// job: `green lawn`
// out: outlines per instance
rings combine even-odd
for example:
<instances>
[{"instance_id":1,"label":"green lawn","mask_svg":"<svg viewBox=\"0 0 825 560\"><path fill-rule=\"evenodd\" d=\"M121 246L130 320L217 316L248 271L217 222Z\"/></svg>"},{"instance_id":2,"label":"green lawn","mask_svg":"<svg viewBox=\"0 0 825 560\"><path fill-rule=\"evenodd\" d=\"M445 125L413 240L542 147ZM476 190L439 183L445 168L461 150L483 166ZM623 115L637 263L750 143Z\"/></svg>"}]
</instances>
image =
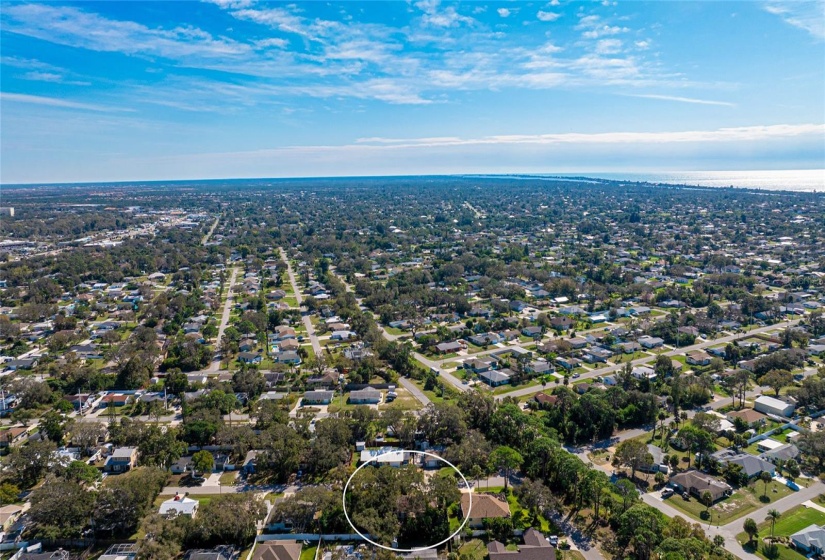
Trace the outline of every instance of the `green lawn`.
<instances>
[{"instance_id":1,"label":"green lawn","mask_svg":"<svg viewBox=\"0 0 825 560\"><path fill-rule=\"evenodd\" d=\"M317 545L306 546L302 548L300 556L300 560L315 560L316 551L319 545L315 544Z\"/></svg>"},{"instance_id":2,"label":"green lawn","mask_svg":"<svg viewBox=\"0 0 825 560\"><path fill-rule=\"evenodd\" d=\"M774 537L787 537L812 524L822 525L825 521L825 513L800 505L783 513L781 518L776 523L774 530ZM746 550L765 560L803 560L805 556L782 544L777 544L778 555L769 557L764 552L764 545L760 543L758 551L747 545ZM758 524L760 538L770 536L770 522L764 521ZM749 537L743 532L736 537L740 543L747 543Z\"/></svg>"},{"instance_id":3,"label":"green lawn","mask_svg":"<svg viewBox=\"0 0 825 560\"><path fill-rule=\"evenodd\" d=\"M487 556L487 549L485 543L479 539L472 539L462 545L459 549L459 554L462 558L466 557L469 560L484 560Z\"/></svg>"},{"instance_id":4,"label":"green lawn","mask_svg":"<svg viewBox=\"0 0 825 560\"><path fill-rule=\"evenodd\" d=\"M762 502L761 498L765 494L764 483L757 481L745 488L741 488L730 497L720 501L710 508L712 515L712 523L722 525L744 516L764 506L768 502ZM701 514L706 508L695 497L691 497L690 501L686 501L675 495L667 503L694 519L701 522L706 522L701 518ZM772 480L768 486L767 497L773 502L793 492L789 487Z\"/></svg>"}]
</instances>

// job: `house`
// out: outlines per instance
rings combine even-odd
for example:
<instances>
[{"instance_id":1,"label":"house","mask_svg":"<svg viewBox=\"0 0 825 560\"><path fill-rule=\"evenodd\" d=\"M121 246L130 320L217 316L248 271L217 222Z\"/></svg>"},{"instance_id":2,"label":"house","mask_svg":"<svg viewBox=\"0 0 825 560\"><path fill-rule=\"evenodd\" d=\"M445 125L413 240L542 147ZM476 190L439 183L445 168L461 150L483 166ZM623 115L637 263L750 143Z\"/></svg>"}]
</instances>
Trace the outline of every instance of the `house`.
<instances>
[{"instance_id":1,"label":"house","mask_svg":"<svg viewBox=\"0 0 825 560\"><path fill-rule=\"evenodd\" d=\"M138 452L137 447L123 447L116 448L110 456L106 460L104 467L104 472L120 473L128 471L137 466Z\"/></svg>"},{"instance_id":2,"label":"house","mask_svg":"<svg viewBox=\"0 0 825 560\"><path fill-rule=\"evenodd\" d=\"M643 379L647 379L651 380L655 379L657 375L654 369L648 366L635 366L632 368L631 375L635 378L640 380Z\"/></svg>"},{"instance_id":3,"label":"house","mask_svg":"<svg viewBox=\"0 0 825 560\"><path fill-rule=\"evenodd\" d=\"M784 444L778 441L768 438L766 438L757 442L757 451L763 453L771 451L783 446Z\"/></svg>"},{"instance_id":4,"label":"house","mask_svg":"<svg viewBox=\"0 0 825 560\"><path fill-rule=\"evenodd\" d=\"M37 365L38 361L36 358L29 358L27 359L15 359L10 361L5 364L6 368L12 371L17 371L22 369L27 370L31 369Z\"/></svg>"},{"instance_id":5,"label":"house","mask_svg":"<svg viewBox=\"0 0 825 560\"><path fill-rule=\"evenodd\" d=\"M251 352L240 352L238 355L238 361L247 364L260 364L262 361L262 356L259 354Z\"/></svg>"},{"instance_id":6,"label":"house","mask_svg":"<svg viewBox=\"0 0 825 560\"><path fill-rule=\"evenodd\" d=\"M465 370L469 370L477 374L488 371L493 367L493 362L489 360L472 359L464 362L463 366Z\"/></svg>"},{"instance_id":7,"label":"house","mask_svg":"<svg viewBox=\"0 0 825 560\"><path fill-rule=\"evenodd\" d=\"M548 395L544 393L537 393L534 397L534 399L539 405L544 406L551 406L555 405L558 400L558 397L554 395Z\"/></svg>"},{"instance_id":8,"label":"house","mask_svg":"<svg viewBox=\"0 0 825 560\"><path fill-rule=\"evenodd\" d=\"M365 388L360 390L352 391L349 396L349 402L352 404L376 404L380 403L382 397L381 392L376 389L370 388Z\"/></svg>"},{"instance_id":9,"label":"house","mask_svg":"<svg viewBox=\"0 0 825 560\"><path fill-rule=\"evenodd\" d=\"M559 316L551 318L550 322L553 329L561 331L568 330L574 325L575 321L568 316Z\"/></svg>"},{"instance_id":10,"label":"house","mask_svg":"<svg viewBox=\"0 0 825 560\"><path fill-rule=\"evenodd\" d=\"M255 450L251 450L247 452L241 468L242 473L251 474L256 472L256 468L257 458L259 451Z\"/></svg>"},{"instance_id":11,"label":"house","mask_svg":"<svg viewBox=\"0 0 825 560\"><path fill-rule=\"evenodd\" d=\"M134 400L134 396L130 394L114 393L107 393L101 400L99 404L99 408L107 408L108 406L121 407L126 405Z\"/></svg>"},{"instance_id":12,"label":"house","mask_svg":"<svg viewBox=\"0 0 825 560\"><path fill-rule=\"evenodd\" d=\"M712 357L708 353L701 350L696 350L686 354L686 362L691 365L706 366L710 364Z\"/></svg>"},{"instance_id":13,"label":"house","mask_svg":"<svg viewBox=\"0 0 825 560\"><path fill-rule=\"evenodd\" d=\"M493 370L489 370L477 373L478 378L492 387L496 387L510 382L511 370L506 369L501 371Z\"/></svg>"},{"instance_id":14,"label":"house","mask_svg":"<svg viewBox=\"0 0 825 560\"><path fill-rule=\"evenodd\" d=\"M134 560L137 555L137 543L117 543L111 545L97 560Z\"/></svg>"},{"instance_id":15,"label":"house","mask_svg":"<svg viewBox=\"0 0 825 560\"><path fill-rule=\"evenodd\" d=\"M792 416L796 405L768 396L763 395L758 397L754 402L754 410L770 415L772 414L777 416L788 417Z\"/></svg>"},{"instance_id":16,"label":"house","mask_svg":"<svg viewBox=\"0 0 825 560\"><path fill-rule=\"evenodd\" d=\"M568 370L572 370L579 366L581 363L580 359L569 357L560 357L555 358L556 363Z\"/></svg>"},{"instance_id":17,"label":"house","mask_svg":"<svg viewBox=\"0 0 825 560\"><path fill-rule=\"evenodd\" d=\"M357 333L350 331L343 330L339 331L336 331L331 334L330 339L332 340L343 341L357 338L358 337Z\"/></svg>"},{"instance_id":18,"label":"house","mask_svg":"<svg viewBox=\"0 0 825 560\"><path fill-rule=\"evenodd\" d=\"M275 342L292 338L297 338L296 332L293 328L286 326L282 325L275 328L273 333L269 335L270 341Z\"/></svg>"},{"instance_id":19,"label":"house","mask_svg":"<svg viewBox=\"0 0 825 560\"><path fill-rule=\"evenodd\" d=\"M526 372L541 375L555 372L555 368L549 363L545 360L534 360L524 368Z\"/></svg>"},{"instance_id":20,"label":"house","mask_svg":"<svg viewBox=\"0 0 825 560\"><path fill-rule=\"evenodd\" d=\"M285 339L277 342L276 348L278 352L297 351L300 346L300 344L297 339Z\"/></svg>"},{"instance_id":21,"label":"house","mask_svg":"<svg viewBox=\"0 0 825 560\"><path fill-rule=\"evenodd\" d=\"M296 365L300 365L302 362L300 355L294 351L288 351L279 353L276 357L276 362Z\"/></svg>"},{"instance_id":22,"label":"house","mask_svg":"<svg viewBox=\"0 0 825 560\"><path fill-rule=\"evenodd\" d=\"M702 473L696 470L689 470L670 477L670 484L681 492L687 492L699 499L705 491L710 492L714 503L715 502L732 494L732 489L728 484L717 479L707 474Z\"/></svg>"},{"instance_id":23,"label":"house","mask_svg":"<svg viewBox=\"0 0 825 560\"><path fill-rule=\"evenodd\" d=\"M663 338L647 336L643 336L638 339L639 344L646 349L650 349L657 348L663 346L664 342Z\"/></svg>"},{"instance_id":24,"label":"house","mask_svg":"<svg viewBox=\"0 0 825 560\"><path fill-rule=\"evenodd\" d=\"M650 461L645 464L639 466L637 470L648 473L663 472L668 473L668 468L664 460L664 453L661 448L652 444L648 444L647 447L650 458Z\"/></svg>"},{"instance_id":25,"label":"house","mask_svg":"<svg viewBox=\"0 0 825 560\"><path fill-rule=\"evenodd\" d=\"M509 308L513 311L520 312L527 308L528 304L522 301L517 300L513 300L509 302Z\"/></svg>"},{"instance_id":26,"label":"house","mask_svg":"<svg viewBox=\"0 0 825 560\"><path fill-rule=\"evenodd\" d=\"M287 397L287 393L285 393L274 391L269 391L262 393L259 397L259 401L266 400L278 401L283 399Z\"/></svg>"},{"instance_id":27,"label":"house","mask_svg":"<svg viewBox=\"0 0 825 560\"><path fill-rule=\"evenodd\" d=\"M542 328L537 326L533 326L529 327L522 328L521 334L527 337L534 338L540 338L542 335Z\"/></svg>"},{"instance_id":28,"label":"house","mask_svg":"<svg viewBox=\"0 0 825 560\"><path fill-rule=\"evenodd\" d=\"M587 347L588 341L584 338L579 337L575 337L568 340L568 342L573 349L581 349Z\"/></svg>"},{"instance_id":29,"label":"house","mask_svg":"<svg viewBox=\"0 0 825 560\"><path fill-rule=\"evenodd\" d=\"M482 527L484 519L495 518L510 518L510 513L509 504L496 496L489 494L479 494L473 493L472 498L472 505L470 504L471 496L467 493L462 493L460 502L461 506L462 516L468 519L468 526L476 529Z\"/></svg>"},{"instance_id":30,"label":"house","mask_svg":"<svg viewBox=\"0 0 825 560\"><path fill-rule=\"evenodd\" d=\"M807 556L821 555L825 553L825 528L813 524L790 536L790 540L794 548L798 551L803 553Z\"/></svg>"},{"instance_id":31,"label":"house","mask_svg":"<svg viewBox=\"0 0 825 560\"><path fill-rule=\"evenodd\" d=\"M74 353L78 358L90 360L103 358L103 354L99 347L93 344L87 344L85 345L75 345L69 348L69 353Z\"/></svg>"},{"instance_id":32,"label":"house","mask_svg":"<svg viewBox=\"0 0 825 560\"><path fill-rule=\"evenodd\" d=\"M722 465L734 464L738 465L742 468L742 472L749 478L753 478L760 475L763 472L769 472L772 476L775 471L774 465L766 460L754 456L747 453L739 453L729 449L723 449L709 455Z\"/></svg>"},{"instance_id":33,"label":"house","mask_svg":"<svg viewBox=\"0 0 825 560\"><path fill-rule=\"evenodd\" d=\"M737 418L741 418L750 428L764 423L767 417L763 414L753 409L744 409L737 411L727 413L727 419L733 422Z\"/></svg>"},{"instance_id":34,"label":"house","mask_svg":"<svg viewBox=\"0 0 825 560\"><path fill-rule=\"evenodd\" d=\"M759 456L760 458L775 464L779 461L787 461L791 459L795 459L799 456L800 451L796 445L789 443L763 453Z\"/></svg>"},{"instance_id":35,"label":"house","mask_svg":"<svg viewBox=\"0 0 825 560\"><path fill-rule=\"evenodd\" d=\"M188 497L188 495L180 496L177 492L175 496L165 501L160 505L159 512L161 516L175 517L179 515L184 515L190 517L195 517L199 505L199 501Z\"/></svg>"},{"instance_id":36,"label":"house","mask_svg":"<svg viewBox=\"0 0 825 560\"><path fill-rule=\"evenodd\" d=\"M400 449L390 447L378 449L365 449L360 452L360 464L369 463L375 466L389 466L397 468L410 462L410 454Z\"/></svg>"},{"instance_id":37,"label":"house","mask_svg":"<svg viewBox=\"0 0 825 560\"><path fill-rule=\"evenodd\" d=\"M306 391L302 400L302 405L319 404L329 404L331 401L334 395L333 391L325 390L317 390L313 391Z\"/></svg>"},{"instance_id":38,"label":"house","mask_svg":"<svg viewBox=\"0 0 825 560\"><path fill-rule=\"evenodd\" d=\"M191 456L184 456L179 459L171 465L170 470L173 474L182 474L194 470Z\"/></svg>"},{"instance_id":39,"label":"house","mask_svg":"<svg viewBox=\"0 0 825 560\"><path fill-rule=\"evenodd\" d=\"M196 549L188 550L184 555L183 560L232 560L235 556L235 548L231 545L220 545L212 549Z\"/></svg>"},{"instance_id":40,"label":"house","mask_svg":"<svg viewBox=\"0 0 825 560\"><path fill-rule=\"evenodd\" d=\"M23 427L13 427L0 433L0 447L8 447L20 444L26 440L28 435L28 430Z\"/></svg>"},{"instance_id":41,"label":"house","mask_svg":"<svg viewBox=\"0 0 825 560\"><path fill-rule=\"evenodd\" d=\"M631 354L641 350L642 348L639 343L634 341L629 341L631 342L626 342L620 343L616 346L624 353L627 354Z\"/></svg>"},{"instance_id":42,"label":"house","mask_svg":"<svg viewBox=\"0 0 825 560\"><path fill-rule=\"evenodd\" d=\"M451 342L446 342L436 345L436 351L441 354L445 354L456 353L464 349L464 347L461 343L457 341Z\"/></svg>"},{"instance_id":43,"label":"house","mask_svg":"<svg viewBox=\"0 0 825 560\"><path fill-rule=\"evenodd\" d=\"M257 345L256 341L252 339L245 339L240 342L238 347L240 352L250 352L254 351Z\"/></svg>"},{"instance_id":44,"label":"house","mask_svg":"<svg viewBox=\"0 0 825 560\"><path fill-rule=\"evenodd\" d=\"M266 382L267 386L271 388L284 380L284 374L281 372L273 372L264 372L263 375Z\"/></svg>"},{"instance_id":45,"label":"house","mask_svg":"<svg viewBox=\"0 0 825 560\"><path fill-rule=\"evenodd\" d=\"M265 541L257 543L255 547L254 552L250 560L300 560L302 545L294 541L279 540L277 541Z\"/></svg>"},{"instance_id":46,"label":"house","mask_svg":"<svg viewBox=\"0 0 825 560\"><path fill-rule=\"evenodd\" d=\"M542 534L534 529L530 528L523 533L524 545L518 547L516 551L508 550L503 543L497 541L493 541L487 544L489 560L556 560L556 553L555 549Z\"/></svg>"},{"instance_id":47,"label":"house","mask_svg":"<svg viewBox=\"0 0 825 560\"><path fill-rule=\"evenodd\" d=\"M597 347L594 347L587 350L584 354L584 360L590 363L602 363L606 362L608 358L612 356L611 352L605 349Z\"/></svg>"}]
</instances>

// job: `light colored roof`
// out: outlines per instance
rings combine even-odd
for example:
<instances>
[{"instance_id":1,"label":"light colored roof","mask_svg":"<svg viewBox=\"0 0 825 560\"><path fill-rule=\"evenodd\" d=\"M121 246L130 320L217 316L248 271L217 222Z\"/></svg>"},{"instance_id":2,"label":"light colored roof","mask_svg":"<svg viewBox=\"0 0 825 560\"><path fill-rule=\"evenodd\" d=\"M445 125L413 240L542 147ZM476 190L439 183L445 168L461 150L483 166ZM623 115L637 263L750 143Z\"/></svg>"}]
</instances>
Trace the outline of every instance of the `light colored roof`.
<instances>
[{"instance_id":1,"label":"light colored roof","mask_svg":"<svg viewBox=\"0 0 825 560\"><path fill-rule=\"evenodd\" d=\"M791 534L791 539L796 542L803 544L807 547L815 547L821 549L825 548L825 529L816 525L811 525L806 528L792 535Z\"/></svg>"},{"instance_id":2,"label":"light colored roof","mask_svg":"<svg viewBox=\"0 0 825 560\"><path fill-rule=\"evenodd\" d=\"M361 451L360 458L361 462L366 462L370 461L374 463L381 464L399 463L405 461L407 458L407 454L403 450L391 448L385 448L383 449L366 449Z\"/></svg>"},{"instance_id":3,"label":"light colored roof","mask_svg":"<svg viewBox=\"0 0 825 560\"><path fill-rule=\"evenodd\" d=\"M489 494L474 494L472 498L472 508L469 517L474 518L510 517L509 504ZM467 511L470 507L470 497L468 493L462 493L461 500L461 506L463 514L467 516Z\"/></svg>"},{"instance_id":4,"label":"light colored roof","mask_svg":"<svg viewBox=\"0 0 825 560\"><path fill-rule=\"evenodd\" d=\"M760 404L774 408L780 410L784 410L789 406L793 407L794 406L781 400L768 396L763 395L756 398L755 404Z\"/></svg>"},{"instance_id":5,"label":"light colored roof","mask_svg":"<svg viewBox=\"0 0 825 560\"><path fill-rule=\"evenodd\" d=\"M183 496L176 496L163 502L159 509L159 514L164 515L176 512L180 514L190 515L194 514L198 507L199 503L197 500Z\"/></svg>"}]
</instances>

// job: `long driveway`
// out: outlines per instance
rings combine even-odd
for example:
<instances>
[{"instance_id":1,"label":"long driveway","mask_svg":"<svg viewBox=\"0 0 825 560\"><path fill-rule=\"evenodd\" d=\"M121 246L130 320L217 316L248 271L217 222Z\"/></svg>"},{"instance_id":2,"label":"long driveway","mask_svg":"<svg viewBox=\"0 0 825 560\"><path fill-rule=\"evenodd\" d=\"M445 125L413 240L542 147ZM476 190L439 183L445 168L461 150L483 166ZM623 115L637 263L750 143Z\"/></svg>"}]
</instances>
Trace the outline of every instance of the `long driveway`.
<instances>
[{"instance_id":1,"label":"long driveway","mask_svg":"<svg viewBox=\"0 0 825 560\"><path fill-rule=\"evenodd\" d=\"M323 349L315 332L314 326L312 324L309 312L305 310L301 310L302 321L307 331L315 356L321 356L323 353ZM301 308L303 301L303 297L298 287L292 266L284 249L281 247L279 248L282 259L287 263L287 271L289 280L296 298L299 309Z\"/></svg>"}]
</instances>

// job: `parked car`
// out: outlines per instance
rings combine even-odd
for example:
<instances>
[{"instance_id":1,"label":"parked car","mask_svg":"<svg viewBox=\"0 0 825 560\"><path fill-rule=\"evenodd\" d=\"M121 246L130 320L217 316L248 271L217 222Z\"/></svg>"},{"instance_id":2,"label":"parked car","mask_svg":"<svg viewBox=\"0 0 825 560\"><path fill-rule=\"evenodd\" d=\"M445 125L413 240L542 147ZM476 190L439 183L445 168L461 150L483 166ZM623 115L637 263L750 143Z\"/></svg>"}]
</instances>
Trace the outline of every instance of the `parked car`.
<instances>
[{"instance_id":1,"label":"parked car","mask_svg":"<svg viewBox=\"0 0 825 560\"><path fill-rule=\"evenodd\" d=\"M674 490L670 488L664 488L661 493L661 497L664 499L671 497L674 493Z\"/></svg>"},{"instance_id":2,"label":"parked car","mask_svg":"<svg viewBox=\"0 0 825 560\"><path fill-rule=\"evenodd\" d=\"M548 537L547 538L548 542L554 547L558 545L559 537L556 535L552 535Z\"/></svg>"}]
</instances>

